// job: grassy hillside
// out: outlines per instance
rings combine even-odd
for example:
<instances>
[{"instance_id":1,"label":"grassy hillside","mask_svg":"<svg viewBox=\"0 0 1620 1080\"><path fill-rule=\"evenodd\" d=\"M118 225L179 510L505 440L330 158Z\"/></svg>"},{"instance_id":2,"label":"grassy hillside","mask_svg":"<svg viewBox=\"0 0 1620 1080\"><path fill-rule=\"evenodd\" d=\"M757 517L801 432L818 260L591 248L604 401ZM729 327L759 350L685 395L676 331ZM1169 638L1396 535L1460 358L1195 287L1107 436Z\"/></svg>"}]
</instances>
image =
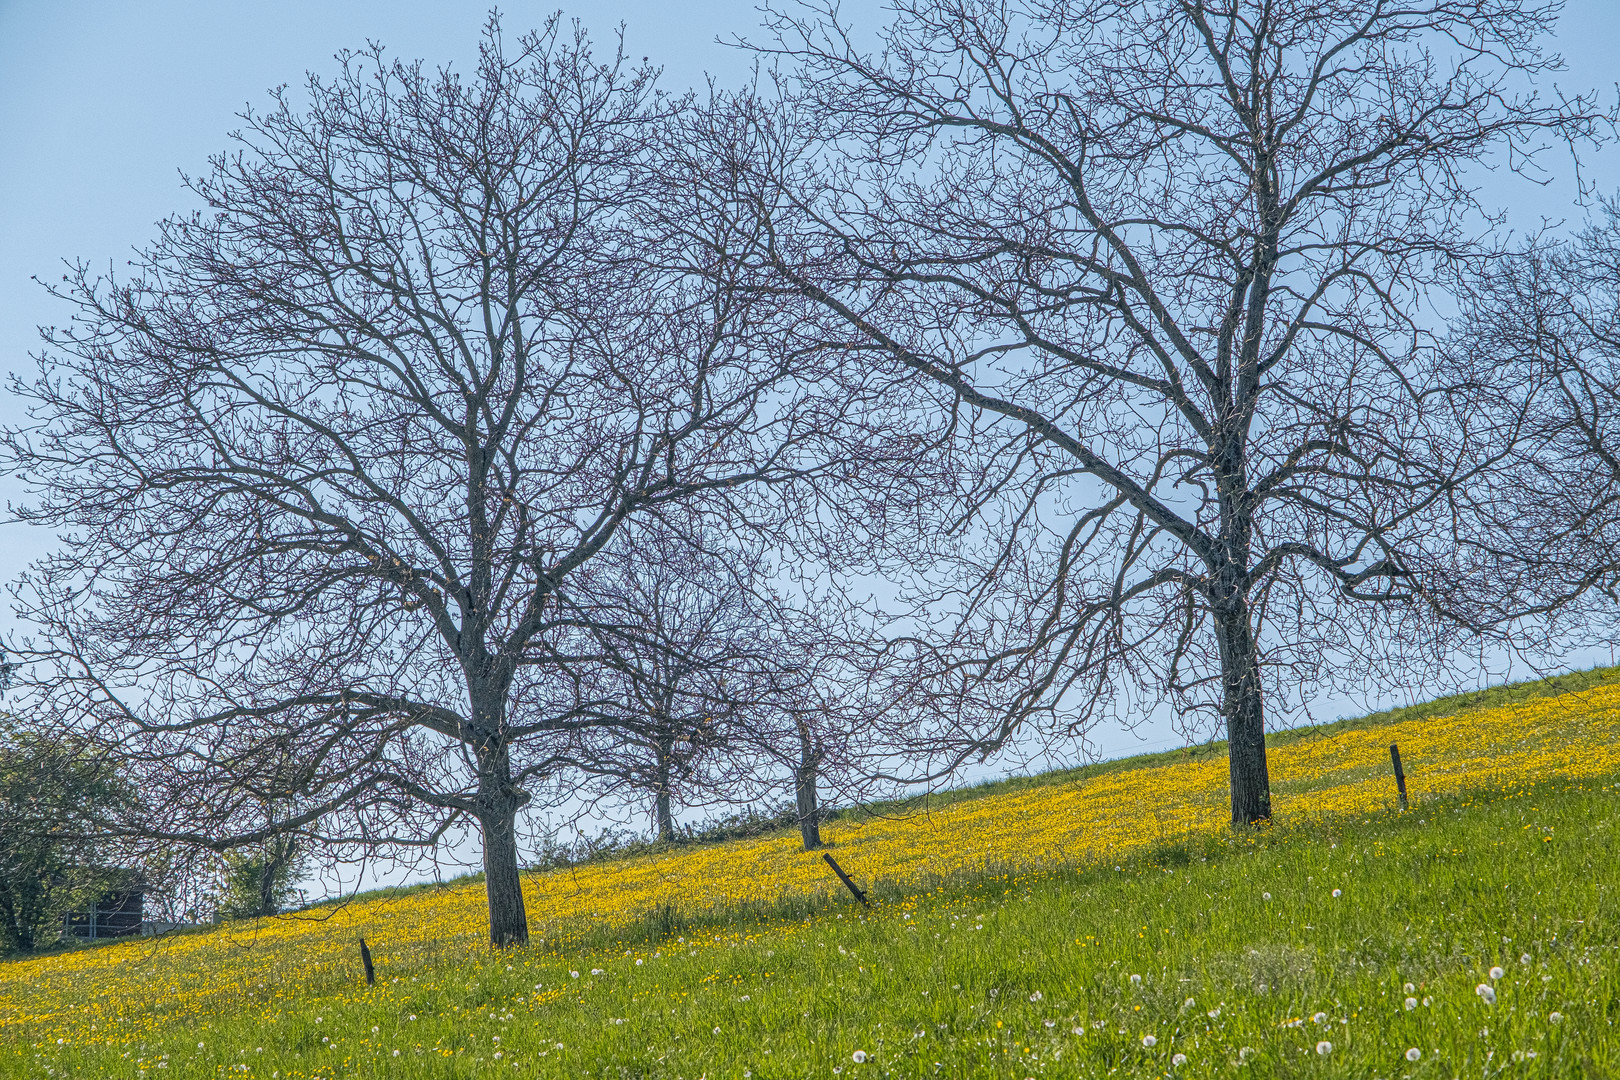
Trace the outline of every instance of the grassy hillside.
<instances>
[{"instance_id":1,"label":"grassy hillside","mask_svg":"<svg viewBox=\"0 0 1620 1080\"><path fill-rule=\"evenodd\" d=\"M1614 812L1620 774L1620 686L1596 679L1582 691L1351 725L1280 740L1272 757L1279 823L1268 831L1234 834L1224 826L1224 761L1215 756L1161 759L830 827L836 857L874 890L874 909L857 910L818 859L793 851L790 837L769 837L536 875L527 883L537 942L529 949L493 956L479 946L482 898L475 886L432 891L150 943L131 943L0 965L0 1073L22 1075L466 1076L902 1076L1237 1075L1454 1076L1506 1067L1525 1075L1607 1075L1620 1069L1613 1023L1620 1015ZM1411 775L1414 810L1397 815L1386 755L1398 740ZM354 939L363 932L378 956L378 986L360 984Z\"/></svg>"}]
</instances>

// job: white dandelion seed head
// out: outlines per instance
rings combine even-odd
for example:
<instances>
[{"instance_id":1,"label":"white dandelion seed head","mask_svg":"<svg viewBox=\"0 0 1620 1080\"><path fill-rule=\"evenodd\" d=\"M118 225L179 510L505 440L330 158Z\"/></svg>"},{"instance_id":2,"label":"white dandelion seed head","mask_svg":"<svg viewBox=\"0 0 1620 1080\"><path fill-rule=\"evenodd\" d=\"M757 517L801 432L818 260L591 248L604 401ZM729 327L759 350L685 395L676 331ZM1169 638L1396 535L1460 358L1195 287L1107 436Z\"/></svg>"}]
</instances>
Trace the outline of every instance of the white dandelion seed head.
<instances>
[{"instance_id":1,"label":"white dandelion seed head","mask_svg":"<svg viewBox=\"0 0 1620 1080\"><path fill-rule=\"evenodd\" d=\"M721 1034L721 1028L717 1026L713 1030L713 1034L717 1035Z\"/></svg>"},{"instance_id":2,"label":"white dandelion seed head","mask_svg":"<svg viewBox=\"0 0 1620 1080\"><path fill-rule=\"evenodd\" d=\"M1187 1056L1183 1053L1178 1053L1172 1056L1172 1066L1179 1066L1184 1065L1187 1061Z\"/></svg>"},{"instance_id":3,"label":"white dandelion seed head","mask_svg":"<svg viewBox=\"0 0 1620 1080\"><path fill-rule=\"evenodd\" d=\"M498 1051L494 1053L493 1057L498 1060L504 1057L503 1052Z\"/></svg>"},{"instance_id":4,"label":"white dandelion seed head","mask_svg":"<svg viewBox=\"0 0 1620 1080\"><path fill-rule=\"evenodd\" d=\"M1193 997L1189 997L1184 1001L1183 1008L1189 1008L1197 1004Z\"/></svg>"},{"instance_id":5,"label":"white dandelion seed head","mask_svg":"<svg viewBox=\"0 0 1620 1080\"><path fill-rule=\"evenodd\" d=\"M1043 1021L1043 1025L1048 1029L1053 1028L1057 1025L1055 1020L1048 1019Z\"/></svg>"},{"instance_id":6,"label":"white dandelion seed head","mask_svg":"<svg viewBox=\"0 0 1620 1080\"><path fill-rule=\"evenodd\" d=\"M1220 1008L1218 1007L1208 1011L1207 1016L1211 1019L1215 1019L1219 1017L1221 1012Z\"/></svg>"},{"instance_id":7,"label":"white dandelion seed head","mask_svg":"<svg viewBox=\"0 0 1620 1080\"><path fill-rule=\"evenodd\" d=\"M1317 1012L1312 1016L1313 1021L1319 1025L1327 1022L1329 1016L1324 1012Z\"/></svg>"},{"instance_id":8,"label":"white dandelion seed head","mask_svg":"<svg viewBox=\"0 0 1620 1080\"><path fill-rule=\"evenodd\" d=\"M1239 1049L1239 1060L1245 1062L1254 1057L1257 1052L1253 1047L1244 1046Z\"/></svg>"},{"instance_id":9,"label":"white dandelion seed head","mask_svg":"<svg viewBox=\"0 0 1620 1080\"><path fill-rule=\"evenodd\" d=\"M1272 895L1268 892L1263 892L1262 895L1263 900L1268 901L1272 900Z\"/></svg>"},{"instance_id":10,"label":"white dandelion seed head","mask_svg":"<svg viewBox=\"0 0 1620 1080\"><path fill-rule=\"evenodd\" d=\"M1532 963L1532 956L1528 953L1523 953L1520 958L1520 963L1523 965L1528 965Z\"/></svg>"},{"instance_id":11,"label":"white dandelion seed head","mask_svg":"<svg viewBox=\"0 0 1620 1080\"><path fill-rule=\"evenodd\" d=\"M571 978L577 979L580 977L580 973L576 970L571 970L569 974Z\"/></svg>"},{"instance_id":12,"label":"white dandelion seed head","mask_svg":"<svg viewBox=\"0 0 1620 1080\"><path fill-rule=\"evenodd\" d=\"M1142 1046L1145 1048L1151 1048L1155 1046L1157 1042L1156 1036L1149 1034L1143 1036L1141 1040Z\"/></svg>"},{"instance_id":13,"label":"white dandelion seed head","mask_svg":"<svg viewBox=\"0 0 1620 1080\"><path fill-rule=\"evenodd\" d=\"M1408 996L1404 1001L1404 1006L1407 1011L1411 1011L1417 1007L1418 1003L1417 999Z\"/></svg>"},{"instance_id":14,"label":"white dandelion seed head","mask_svg":"<svg viewBox=\"0 0 1620 1080\"><path fill-rule=\"evenodd\" d=\"M1141 975L1137 974L1131 974L1129 980L1133 986L1140 986L1142 981Z\"/></svg>"},{"instance_id":15,"label":"white dandelion seed head","mask_svg":"<svg viewBox=\"0 0 1620 1080\"><path fill-rule=\"evenodd\" d=\"M867 1053L863 1050L855 1050L852 1055L852 1060L858 1064L865 1063L868 1059Z\"/></svg>"},{"instance_id":16,"label":"white dandelion seed head","mask_svg":"<svg viewBox=\"0 0 1620 1080\"><path fill-rule=\"evenodd\" d=\"M374 1024L371 1028L371 1033L378 1033L380 1029Z\"/></svg>"},{"instance_id":17,"label":"white dandelion seed head","mask_svg":"<svg viewBox=\"0 0 1620 1080\"><path fill-rule=\"evenodd\" d=\"M1562 1023L1563 1015L1559 1012L1554 1011L1548 1014L1548 1019L1551 1023L1556 1024Z\"/></svg>"},{"instance_id":18,"label":"white dandelion seed head","mask_svg":"<svg viewBox=\"0 0 1620 1080\"><path fill-rule=\"evenodd\" d=\"M415 1021L417 1018L415 1014L409 1014L407 1018L411 1021Z\"/></svg>"},{"instance_id":19,"label":"white dandelion seed head","mask_svg":"<svg viewBox=\"0 0 1620 1080\"><path fill-rule=\"evenodd\" d=\"M1028 995L1031 1002L1038 1002L1042 1000L1044 995L1039 990Z\"/></svg>"},{"instance_id":20,"label":"white dandelion seed head","mask_svg":"<svg viewBox=\"0 0 1620 1080\"><path fill-rule=\"evenodd\" d=\"M1422 1000L1421 1004L1426 1007L1432 1005L1433 999L1431 996L1425 996Z\"/></svg>"},{"instance_id":21,"label":"white dandelion seed head","mask_svg":"<svg viewBox=\"0 0 1620 1080\"><path fill-rule=\"evenodd\" d=\"M1315 1049L1317 1054L1321 1056L1325 1056L1332 1052L1333 1046L1331 1042L1324 1040L1317 1043Z\"/></svg>"},{"instance_id":22,"label":"white dandelion seed head","mask_svg":"<svg viewBox=\"0 0 1620 1080\"><path fill-rule=\"evenodd\" d=\"M1496 980L1502 978L1505 973L1503 968L1499 966L1493 966L1488 973L1489 978Z\"/></svg>"},{"instance_id":23,"label":"white dandelion seed head","mask_svg":"<svg viewBox=\"0 0 1620 1080\"><path fill-rule=\"evenodd\" d=\"M392 1051L392 1056L396 1057L400 1056L400 1050L396 1049Z\"/></svg>"},{"instance_id":24,"label":"white dandelion seed head","mask_svg":"<svg viewBox=\"0 0 1620 1080\"><path fill-rule=\"evenodd\" d=\"M1342 890L1335 888L1331 894L1333 898L1338 898L1342 896Z\"/></svg>"},{"instance_id":25,"label":"white dandelion seed head","mask_svg":"<svg viewBox=\"0 0 1620 1080\"><path fill-rule=\"evenodd\" d=\"M600 975L604 973L603 969L595 968L591 969L592 976Z\"/></svg>"},{"instance_id":26,"label":"white dandelion seed head","mask_svg":"<svg viewBox=\"0 0 1620 1080\"><path fill-rule=\"evenodd\" d=\"M1421 1051L1415 1047L1405 1050L1405 1057L1407 1061L1416 1062L1421 1058Z\"/></svg>"},{"instance_id":27,"label":"white dandelion seed head","mask_svg":"<svg viewBox=\"0 0 1620 1080\"><path fill-rule=\"evenodd\" d=\"M634 961L636 966L641 966L644 964L644 960L642 958L638 958Z\"/></svg>"},{"instance_id":28,"label":"white dandelion seed head","mask_svg":"<svg viewBox=\"0 0 1620 1080\"><path fill-rule=\"evenodd\" d=\"M1409 982L1404 984L1403 989L1405 993L1410 994L1414 992L1415 988L1414 984Z\"/></svg>"},{"instance_id":29,"label":"white dandelion seed head","mask_svg":"<svg viewBox=\"0 0 1620 1080\"><path fill-rule=\"evenodd\" d=\"M1495 1004L1497 999L1496 991L1488 984L1483 983L1476 986L1475 993L1489 1006Z\"/></svg>"}]
</instances>

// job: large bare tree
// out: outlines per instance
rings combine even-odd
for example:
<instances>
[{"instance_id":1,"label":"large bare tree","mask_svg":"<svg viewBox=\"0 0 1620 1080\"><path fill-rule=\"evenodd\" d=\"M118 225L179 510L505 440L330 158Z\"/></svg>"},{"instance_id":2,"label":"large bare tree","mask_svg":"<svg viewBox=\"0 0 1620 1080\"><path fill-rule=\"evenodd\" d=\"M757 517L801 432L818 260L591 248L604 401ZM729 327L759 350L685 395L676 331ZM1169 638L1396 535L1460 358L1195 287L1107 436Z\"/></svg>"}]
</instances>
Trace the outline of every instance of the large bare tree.
<instances>
[{"instance_id":1,"label":"large bare tree","mask_svg":"<svg viewBox=\"0 0 1620 1080\"><path fill-rule=\"evenodd\" d=\"M482 833L492 942L527 940L516 818L579 726L599 722L599 703L581 699L556 658L581 611L592 560L621 544L626 523L670 508L744 528L754 487L795 477L820 414L785 380L792 319L733 278L708 272L730 222L671 192L659 147L674 104L654 94L650 71L594 55L583 35L555 22L513 44L492 24L468 76L386 61L377 50L345 57L341 73L244 117L236 148L188 186L206 209L168 220L125 277L74 266L54 291L73 306L73 322L48 332L37 380L13 380L34 422L6 433L7 465L25 472L35 498L22 517L62 532L61 551L37 563L15 594L35 637L14 645L33 705L118 742L149 802L152 834L224 848L295 830L307 841L393 852L432 843L463 822Z\"/></svg>"},{"instance_id":2,"label":"large bare tree","mask_svg":"<svg viewBox=\"0 0 1620 1080\"><path fill-rule=\"evenodd\" d=\"M954 541L987 540L928 601L933 633L918 637L919 671L931 665L961 702L996 699L998 720L937 744L951 762L1001 744L1040 713L1078 729L1099 706L1172 700L1183 719L1218 718L1229 740L1232 820L1252 823L1271 814L1265 747L1266 710L1299 703L1298 688L1441 660L1462 636L1501 627L1476 546L1461 542L1479 524L1466 493L1514 439L1515 409L1477 410L1472 372L1454 372L1425 329L1464 262L1487 255L1495 225L1469 177L1476 167L1533 167L1538 147L1600 134L1601 117L1587 100L1539 96L1534 84L1558 65L1542 48L1558 5L1517 0L905 0L875 40L856 33L829 2L776 12L771 21L778 94L727 105L729 122L770 134L715 139L716 197L757 228L753 260L840 322L854 361L931 388L942 430L995 459L963 474L959 518L934 525Z\"/></svg>"}]
</instances>

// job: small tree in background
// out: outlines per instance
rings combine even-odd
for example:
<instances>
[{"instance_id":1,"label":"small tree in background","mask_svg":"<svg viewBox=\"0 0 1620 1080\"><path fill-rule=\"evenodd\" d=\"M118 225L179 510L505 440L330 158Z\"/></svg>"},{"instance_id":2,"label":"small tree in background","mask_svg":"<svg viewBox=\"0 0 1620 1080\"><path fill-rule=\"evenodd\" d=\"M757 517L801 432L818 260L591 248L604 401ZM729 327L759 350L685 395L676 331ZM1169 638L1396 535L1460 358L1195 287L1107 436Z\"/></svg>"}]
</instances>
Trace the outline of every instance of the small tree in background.
<instances>
[{"instance_id":1,"label":"small tree in background","mask_svg":"<svg viewBox=\"0 0 1620 1080\"><path fill-rule=\"evenodd\" d=\"M96 900L107 888L124 883L126 873L106 865L107 847L97 845L93 838L117 831L131 803L130 793L115 772L105 748L80 739L45 736L0 715L0 946L7 951L28 952L56 938L63 914Z\"/></svg>"}]
</instances>

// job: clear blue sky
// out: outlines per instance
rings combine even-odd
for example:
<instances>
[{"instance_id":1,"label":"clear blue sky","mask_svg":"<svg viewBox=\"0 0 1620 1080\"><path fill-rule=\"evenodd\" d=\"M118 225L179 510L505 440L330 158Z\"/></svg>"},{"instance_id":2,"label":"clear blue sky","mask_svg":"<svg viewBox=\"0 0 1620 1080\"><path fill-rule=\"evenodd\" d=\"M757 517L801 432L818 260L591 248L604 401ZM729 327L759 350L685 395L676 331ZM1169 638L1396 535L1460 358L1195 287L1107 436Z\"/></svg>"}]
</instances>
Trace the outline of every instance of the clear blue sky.
<instances>
[{"instance_id":1,"label":"clear blue sky","mask_svg":"<svg viewBox=\"0 0 1620 1080\"><path fill-rule=\"evenodd\" d=\"M38 325L64 316L29 277L55 275L63 257L121 261L132 247L151 237L155 221L188 205L177 171L201 171L209 154L223 149L236 112L279 83L301 81L306 71L331 72L335 51L379 39L395 55L464 64L473 53L489 4L484 0L0 0L0 371L29 371ZM728 83L744 77L749 59L714 39L756 31L755 0L568 0L564 13L580 18L604 46L622 21L630 50L664 65L666 89L685 89L711 73ZM1565 89L1603 88L1613 95L1620 72L1620 1L1570 0L1556 46L1570 64L1558 81ZM1490 179L1489 189L1509 205L1520 227L1571 215L1568 176L1544 188ZM9 581L46 542L13 526L0 526L0 581ZM511 0L501 8L509 31L534 27L558 6L555 0ZM1620 148L1588 161L1588 176L1609 192L1620 188ZM876 0L847 0L846 13L870 25L883 17ZM0 392L0 422L19 420L18 406ZM18 494L15 482L0 477L0 499Z\"/></svg>"}]
</instances>

